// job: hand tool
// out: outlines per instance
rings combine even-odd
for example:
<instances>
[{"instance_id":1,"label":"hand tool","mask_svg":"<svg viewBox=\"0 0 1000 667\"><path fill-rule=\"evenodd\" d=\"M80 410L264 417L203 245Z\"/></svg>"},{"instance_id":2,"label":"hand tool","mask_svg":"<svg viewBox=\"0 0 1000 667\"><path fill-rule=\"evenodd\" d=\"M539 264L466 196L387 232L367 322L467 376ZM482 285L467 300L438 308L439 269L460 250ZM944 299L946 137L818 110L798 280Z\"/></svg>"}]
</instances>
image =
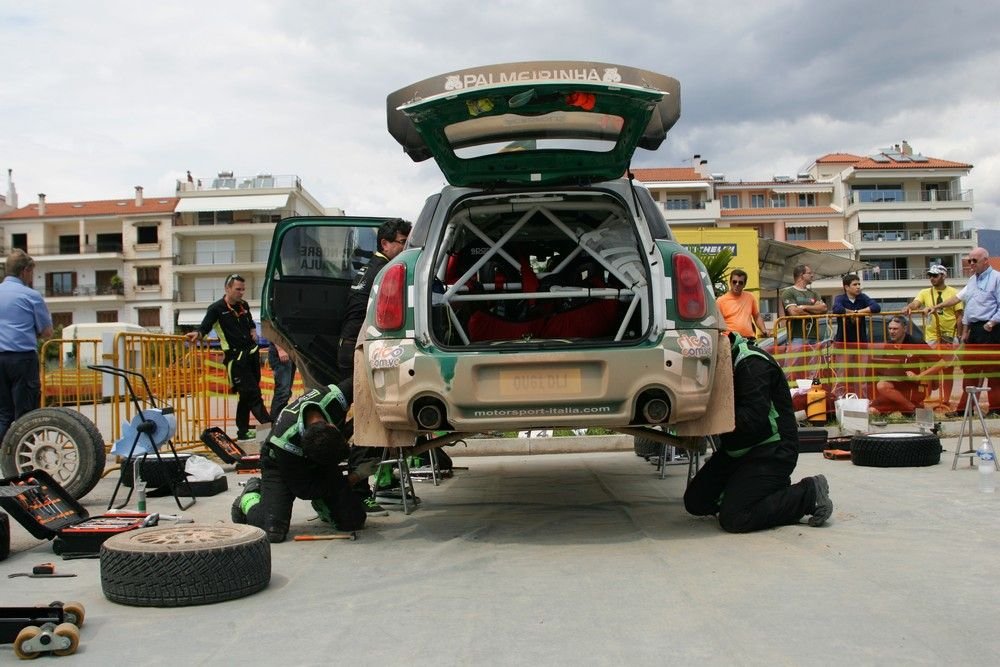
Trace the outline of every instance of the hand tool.
<instances>
[{"instance_id":1,"label":"hand tool","mask_svg":"<svg viewBox=\"0 0 1000 667\"><path fill-rule=\"evenodd\" d=\"M314 535L297 535L292 539L295 541L312 541L327 540L344 539L353 541L357 539L356 533L352 531L348 533L338 533Z\"/></svg>"}]
</instances>

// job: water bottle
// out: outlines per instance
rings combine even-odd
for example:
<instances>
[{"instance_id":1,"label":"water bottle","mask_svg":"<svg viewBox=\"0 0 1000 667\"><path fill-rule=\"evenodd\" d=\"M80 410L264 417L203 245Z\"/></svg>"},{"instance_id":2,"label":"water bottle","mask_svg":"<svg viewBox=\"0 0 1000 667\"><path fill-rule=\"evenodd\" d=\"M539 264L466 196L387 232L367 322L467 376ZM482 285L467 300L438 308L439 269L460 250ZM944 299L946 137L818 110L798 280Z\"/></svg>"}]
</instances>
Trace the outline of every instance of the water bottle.
<instances>
[{"instance_id":1,"label":"water bottle","mask_svg":"<svg viewBox=\"0 0 1000 667\"><path fill-rule=\"evenodd\" d=\"M986 493L995 493L996 484L994 454L989 438L984 438L980 447L977 451L978 464L980 484L980 491Z\"/></svg>"}]
</instances>

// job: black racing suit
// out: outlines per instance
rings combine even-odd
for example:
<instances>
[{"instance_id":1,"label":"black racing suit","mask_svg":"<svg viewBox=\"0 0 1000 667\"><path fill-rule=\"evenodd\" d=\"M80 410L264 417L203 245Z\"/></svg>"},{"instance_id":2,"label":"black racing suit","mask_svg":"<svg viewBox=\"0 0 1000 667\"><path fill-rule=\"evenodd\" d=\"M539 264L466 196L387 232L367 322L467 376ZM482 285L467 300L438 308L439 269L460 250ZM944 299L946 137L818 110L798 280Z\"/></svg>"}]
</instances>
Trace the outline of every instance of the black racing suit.
<instances>
[{"instance_id":1,"label":"black racing suit","mask_svg":"<svg viewBox=\"0 0 1000 667\"><path fill-rule=\"evenodd\" d=\"M361 268L352 285L345 309L338 352L337 384L350 404L353 400L354 352L359 335L367 314L369 298L375 278L390 260L380 252L376 252L365 266Z\"/></svg>"},{"instance_id":2,"label":"black racing suit","mask_svg":"<svg viewBox=\"0 0 1000 667\"><path fill-rule=\"evenodd\" d=\"M238 439L247 438L251 412L260 424L271 423L271 418L264 404L260 388L261 366L258 346L251 334L256 328L248 305L244 300L232 306L223 297L209 306L198 330L205 337L213 328L218 336L224 355L224 363L231 386L238 393L238 399L235 418Z\"/></svg>"},{"instance_id":3,"label":"black racing suit","mask_svg":"<svg viewBox=\"0 0 1000 667\"><path fill-rule=\"evenodd\" d=\"M361 497L351 489L343 470L338 463L320 464L307 457L299 446L303 425L303 412L305 407L311 404L323 411L329 423L343 430L347 406L337 387L330 387L311 390L284 408L272 428L271 434L261 449L261 501L246 513L247 522L265 530L271 542L283 542L289 529L294 500L298 498L323 502L328 510L337 529L347 531L356 530L364 527L366 512Z\"/></svg>"},{"instance_id":4,"label":"black racing suit","mask_svg":"<svg viewBox=\"0 0 1000 667\"><path fill-rule=\"evenodd\" d=\"M737 337L733 348L735 409L735 430L721 436L721 446L691 481L684 495L685 508L689 513L700 516L717 514L722 528L729 532L748 532L795 523L816 508L816 487L809 478L792 485L790 479L798 458L798 432L787 381L781 367L765 352Z\"/></svg>"}]
</instances>

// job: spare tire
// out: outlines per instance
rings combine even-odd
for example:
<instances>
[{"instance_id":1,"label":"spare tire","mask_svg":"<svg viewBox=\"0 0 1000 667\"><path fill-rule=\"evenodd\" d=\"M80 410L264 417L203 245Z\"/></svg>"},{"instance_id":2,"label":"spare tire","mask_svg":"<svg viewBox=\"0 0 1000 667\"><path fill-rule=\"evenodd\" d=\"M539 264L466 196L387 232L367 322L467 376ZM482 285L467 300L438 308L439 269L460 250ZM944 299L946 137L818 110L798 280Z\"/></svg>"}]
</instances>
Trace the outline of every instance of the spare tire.
<instances>
[{"instance_id":1,"label":"spare tire","mask_svg":"<svg viewBox=\"0 0 1000 667\"><path fill-rule=\"evenodd\" d=\"M263 530L250 525L217 523L201 525L197 524L147 528L123 533L112 537L103 543L100 554L101 580L104 595L113 602L135 606L176 607L220 602L243 597L259 591L268 585L271 572L270 545Z\"/></svg>"},{"instance_id":2,"label":"spare tire","mask_svg":"<svg viewBox=\"0 0 1000 667\"><path fill-rule=\"evenodd\" d=\"M919 433L888 432L872 434L858 435L851 440L851 459L853 464L861 466L880 467L920 467L936 465L940 462L942 448L939 436Z\"/></svg>"},{"instance_id":3,"label":"spare tire","mask_svg":"<svg viewBox=\"0 0 1000 667\"><path fill-rule=\"evenodd\" d=\"M0 470L4 477L11 477L34 470L44 470L75 499L80 499L94 488L103 474L106 458L103 438L94 423L80 412L69 408L47 407L29 412L12 423L0 448Z\"/></svg>"}]
</instances>

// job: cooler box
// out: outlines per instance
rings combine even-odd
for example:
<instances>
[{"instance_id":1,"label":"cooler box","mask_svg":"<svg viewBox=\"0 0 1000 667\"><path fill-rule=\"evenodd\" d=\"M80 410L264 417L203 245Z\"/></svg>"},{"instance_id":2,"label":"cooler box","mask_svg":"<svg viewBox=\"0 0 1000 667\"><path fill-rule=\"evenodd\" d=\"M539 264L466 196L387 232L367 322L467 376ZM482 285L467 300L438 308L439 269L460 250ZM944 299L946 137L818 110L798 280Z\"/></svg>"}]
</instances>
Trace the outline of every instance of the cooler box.
<instances>
[{"instance_id":1,"label":"cooler box","mask_svg":"<svg viewBox=\"0 0 1000 667\"><path fill-rule=\"evenodd\" d=\"M71 553L99 553L101 544L113 535L157 524L158 515L135 512L108 514L93 517L44 470L33 470L0 480L0 487L33 487L17 495L0 495L0 505L33 536L39 539L53 540L53 550L56 554Z\"/></svg>"}]
</instances>

